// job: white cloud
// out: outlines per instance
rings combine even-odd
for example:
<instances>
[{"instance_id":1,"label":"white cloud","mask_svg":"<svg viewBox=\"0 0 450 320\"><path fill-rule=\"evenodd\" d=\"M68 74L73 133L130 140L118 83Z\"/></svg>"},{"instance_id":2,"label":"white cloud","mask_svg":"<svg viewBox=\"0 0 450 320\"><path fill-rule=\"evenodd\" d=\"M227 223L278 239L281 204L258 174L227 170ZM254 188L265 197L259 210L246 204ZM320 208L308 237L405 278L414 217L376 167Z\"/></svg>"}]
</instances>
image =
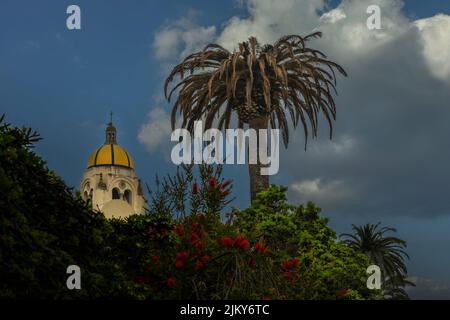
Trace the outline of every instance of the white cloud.
<instances>
[{"instance_id":1,"label":"white cloud","mask_svg":"<svg viewBox=\"0 0 450 320\"><path fill-rule=\"evenodd\" d=\"M446 300L450 299L450 284L445 281L440 281L433 279L426 278L420 277L415 276L408 279L417 285L415 287L409 286L405 287L408 294L412 299L425 300Z\"/></svg>"},{"instance_id":2,"label":"white cloud","mask_svg":"<svg viewBox=\"0 0 450 320\"><path fill-rule=\"evenodd\" d=\"M320 17L320 22L327 24L328 23L333 23L333 24L343 19L347 18L347 16L344 11L340 8L336 8L325 13Z\"/></svg>"},{"instance_id":3,"label":"white cloud","mask_svg":"<svg viewBox=\"0 0 450 320\"><path fill-rule=\"evenodd\" d=\"M328 140L312 141L308 144L308 148L307 152L319 157L329 156L330 157L344 157L354 152L358 146L357 139L347 134L339 135L332 140Z\"/></svg>"},{"instance_id":4,"label":"white cloud","mask_svg":"<svg viewBox=\"0 0 450 320\"><path fill-rule=\"evenodd\" d=\"M155 58L161 62L161 68L165 75L173 64L192 52L200 50L214 39L216 32L216 26L203 27L196 24L196 19L197 13L193 11L189 11L186 16L164 26L155 34L153 44ZM164 144L170 145L170 138L171 130L169 114L163 109L159 107L150 110L147 122L143 124L138 135L139 141L144 144L149 152L155 152ZM153 103L160 105L164 100L161 94L152 96ZM167 152L167 147L162 149Z\"/></svg>"},{"instance_id":5,"label":"white cloud","mask_svg":"<svg viewBox=\"0 0 450 320\"><path fill-rule=\"evenodd\" d=\"M138 137L139 141L144 144L149 152L155 152L159 148L161 144L167 143L169 146L170 142L171 128L169 115L163 109L159 108L153 108L148 115L148 122L143 125L140 130Z\"/></svg>"},{"instance_id":6,"label":"white cloud","mask_svg":"<svg viewBox=\"0 0 450 320\"><path fill-rule=\"evenodd\" d=\"M344 181L338 180L326 181L320 178L314 178L316 179L297 181L292 183L290 187L291 198L295 199L298 202L312 201L318 203L322 206L328 207L336 205L341 202L348 200L352 195L350 188L346 185Z\"/></svg>"},{"instance_id":7,"label":"white cloud","mask_svg":"<svg viewBox=\"0 0 450 320\"><path fill-rule=\"evenodd\" d=\"M303 130L291 131L289 149L281 151L280 171L291 185L290 200L312 200L338 214L416 215L442 215L450 210L450 206L446 205L448 181L443 178L449 171L447 164L450 154L446 137L450 135L448 102L450 98L446 80L450 74L449 16L440 15L416 21L407 17L403 10L403 0L342 0L336 8L329 8L324 0L289 0L283 1L263 0L248 0L241 2L249 15L231 17L225 21L220 32L213 26L199 26L190 15L165 26L160 32L175 31L177 42L159 40L160 58L173 57L177 62L182 55L201 48L206 42L216 42L230 49L254 35L263 43L270 43L287 34L305 35L317 30L323 31L324 38L311 41L312 46L325 52L329 58L341 64L349 74L348 78L338 78L337 117L332 142L327 139L328 130L325 119L320 118L319 139L309 142L305 153ZM369 5L378 5L381 10L381 30L368 30L366 23L369 16L366 11Z\"/></svg>"},{"instance_id":8,"label":"white cloud","mask_svg":"<svg viewBox=\"0 0 450 320\"><path fill-rule=\"evenodd\" d=\"M415 21L415 24L420 31L423 47L423 53L429 66L436 77L446 80L450 80L450 16L448 15L440 14L433 17Z\"/></svg>"},{"instance_id":9,"label":"white cloud","mask_svg":"<svg viewBox=\"0 0 450 320\"><path fill-rule=\"evenodd\" d=\"M155 32L153 46L155 50L155 56L158 60L167 63L180 59L193 52L203 49L204 46L214 40L216 36L216 26L206 26L208 27L199 26L196 22L197 12L189 11L186 17L183 17L173 22L166 25L157 32Z\"/></svg>"},{"instance_id":10,"label":"white cloud","mask_svg":"<svg viewBox=\"0 0 450 320\"><path fill-rule=\"evenodd\" d=\"M323 46L334 54L339 56L339 58L345 57L354 58L355 56L370 54L373 50L381 47L406 31L409 27L409 21L404 15L402 11L403 2L399 0L347 0L340 3L338 7L323 14L320 19L320 23L317 28L324 33ZM369 5L376 5L380 7L381 11L381 30L369 30L367 27L367 20L370 15L366 12Z\"/></svg>"},{"instance_id":11,"label":"white cloud","mask_svg":"<svg viewBox=\"0 0 450 320\"><path fill-rule=\"evenodd\" d=\"M179 30L174 29L169 27L165 27L157 33L155 35L154 40L155 56L158 60L169 59L176 57L178 49L180 38Z\"/></svg>"},{"instance_id":12,"label":"white cloud","mask_svg":"<svg viewBox=\"0 0 450 320\"><path fill-rule=\"evenodd\" d=\"M237 43L247 40L251 36L256 36L261 43L269 43L274 41L282 35L289 34L297 34L310 33L316 28L319 17L318 10L324 10L326 6L326 1L322 0L286 0L282 1L268 0L250 0L245 2L250 18L231 17L226 24L224 29L218 38L217 42L230 50L236 47Z\"/></svg>"}]
</instances>

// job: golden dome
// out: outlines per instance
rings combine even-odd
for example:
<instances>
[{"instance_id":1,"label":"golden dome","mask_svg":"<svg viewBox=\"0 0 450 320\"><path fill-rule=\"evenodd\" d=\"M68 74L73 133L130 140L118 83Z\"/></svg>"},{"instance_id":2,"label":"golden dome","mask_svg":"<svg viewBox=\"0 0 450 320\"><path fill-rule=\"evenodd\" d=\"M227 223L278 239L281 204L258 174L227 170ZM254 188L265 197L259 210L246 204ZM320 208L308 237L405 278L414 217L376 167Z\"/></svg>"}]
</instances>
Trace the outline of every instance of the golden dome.
<instances>
[{"instance_id":1,"label":"golden dome","mask_svg":"<svg viewBox=\"0 0 450 320\"><path fill-rule=\"evenodd\" d=\"M87 168L102 166L116 166L129 168L134 170L134 163L131 157L124 148L121 147L116 144L105 144L93 152L88 159Z\"/></svg>"},{"instance_id":2,"label":"golden dome","mask_svg":"<svg viewBox=\"0 0 450 320\"><path fill-rule=\"evenodd\" d=\"M87 168L102 166L116 166L134 169L134 163L131 157L124 148L120 147L117 143L116 129L112 123L112 112L111 115L111 120L107 127L105 131L105 144L93 152L88 159Z\"/></svg>"}]
</instances>

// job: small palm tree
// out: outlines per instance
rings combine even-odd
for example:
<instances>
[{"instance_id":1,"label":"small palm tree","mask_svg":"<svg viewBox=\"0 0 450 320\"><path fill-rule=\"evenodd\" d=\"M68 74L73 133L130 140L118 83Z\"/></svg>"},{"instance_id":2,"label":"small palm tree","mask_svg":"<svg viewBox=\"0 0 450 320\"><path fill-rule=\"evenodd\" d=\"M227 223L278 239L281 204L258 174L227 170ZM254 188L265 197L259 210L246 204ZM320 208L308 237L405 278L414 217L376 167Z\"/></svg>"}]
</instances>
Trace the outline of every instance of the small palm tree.
<instances>
[{"instance_id":1,"label":"small palm tree","mask_svg":"<svg viewBox=\"0 0 450 320\"><path fill-rule=\"evenodd\" d=\"M181 126L193 132L194 121L205 119L205 129L211 128L216 119L218 129L222 130L230 127L232 115L237 115L239 129L245 124L256 130L260 129L279 128L286 148L289 141L289 130L288 117L292 121L294 128L301 122L305 136L305 148L308 137L308 123L310 124L313 138L317 136L318 115L321 111L329 124L331 139L332 131L332 122L337 114L333 95L336 91L336 77L335 70L346 76L344 69L334 62L328 60L323 53L307 46L308 42L313 38L321 37L321 33L317 32L305 37L290 35L282 37L272 45L261 45L254 36L239 44L239 49L231 52L216 44L209 44L201 51L190 55L174 68L166 79L164 89L166 98L170 101L172 94L177 91L178 95L173 105L171 120L174 129L178 111L182 116ZM261 176L261 165L259 158L256 164L249 164L251 199L254 200L258 192L268 188L269 184L268 176ZM168 86L178 76L179 80L169 93Z\"/></svg>"},{"instance_id":2,"label":"small palm tree","mask_svg":"<svg viewBox=\"0 0 450 320\"><path fill-rule=\"evenodd\" d=\"M348 246L367 255L371 263L379 266L382 272L383 282L383 287L384 295L393 298L409 298L403 287L414 284L406 279L407 275L407 268L404 260L409 258L408 254L403 250L406 248L406 242L396 237L388 236L384 235L389 232L396 232L396 228L386 227L380 228L380 223L376 224L368 224L361 226L351 225L356 234L349 234L345 233L340 236Z\"/></svg>"}]
</instances>

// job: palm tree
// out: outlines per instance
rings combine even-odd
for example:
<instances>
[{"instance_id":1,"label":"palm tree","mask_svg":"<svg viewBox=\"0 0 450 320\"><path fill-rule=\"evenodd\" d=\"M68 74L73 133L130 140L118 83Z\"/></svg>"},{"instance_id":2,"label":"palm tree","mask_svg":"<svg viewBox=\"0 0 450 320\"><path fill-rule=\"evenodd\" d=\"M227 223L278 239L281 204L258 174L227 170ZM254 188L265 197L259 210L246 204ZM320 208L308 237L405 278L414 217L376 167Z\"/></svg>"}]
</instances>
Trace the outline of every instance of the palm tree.
<instances>
[{"instance_id":1,"label":"palm tree","mask_svg":"<svg viewBox=\"0 0 450 320\"><path fill-rule=\"evenodd\" d=\"M287 147L289 140L289 130L288 117L292 121L294 128L301 122L305 136L305 149L308 136L308 123L310 124L313 138L317 136L318 115L321 111L329 124L331 139L332 133L332 122L336 116L336 109L332 94L336 92L336 70L346 76L344 69L336 63L331 61L321 52L307 46L309 40L323 36L319 31L305 37L290 35L282 37L272 45L261 45L254 36L239 44L239 49L231 52L217 44L209 44L201 51L189 55L179 64L175 66L165 81L164 91L169 103L173 93L177 91L178 95L173 105L171 117L172 129L175 125L178 111L182 118L181 126L192 132L195 121L205 118L205 129L211 128L215 119L219 130L230 128L232 115L237 115L238 127L243 129L244 123L255 130L272 128L280 129L285 147ZM254 200L258 192L268 188L269 184L268 176L260 175L262 165L258 159L257 164L249 164L251 199ZM168 86L177 76L179 80L169 92Z\"/></svg>"},{"instance_id":2,"label":"palm tree","mask_svg":"<svg viewBox=\"0 0 450 320\"><path fill-rule=\"evenodd\" d=\"M351 225L356 234L343 234L339 237L344 238L344 243L355 250L363 253L368 256L371 263L379 266L382 272L383 282L383 291L384 295L390 298L409 298L403 287L410 285L414 286L414 284L406 279L407 275L407 268L405 264L405 258L409 259L408 255L404 250L406 247L406 241L392 236L384 236L388 232L396 232L396 228L386 227L380 228L380 223L376 224L368 224L361 226Z\"/></svg>"}]
</instances>

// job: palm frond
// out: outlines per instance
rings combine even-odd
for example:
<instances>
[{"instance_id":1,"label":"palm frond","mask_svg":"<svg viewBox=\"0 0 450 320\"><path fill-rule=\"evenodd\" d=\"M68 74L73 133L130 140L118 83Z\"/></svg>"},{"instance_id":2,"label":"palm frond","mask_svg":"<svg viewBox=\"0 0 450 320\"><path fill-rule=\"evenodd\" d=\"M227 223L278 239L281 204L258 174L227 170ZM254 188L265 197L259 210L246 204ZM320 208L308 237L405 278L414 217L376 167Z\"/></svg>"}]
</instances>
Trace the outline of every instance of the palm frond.
<instances>
[{"instance_id":1,"label":"palm frond","mask_svg":"<svg viewBox=\"0 0 450 320\"><path fill-rule=\"evenodd\" d=\"M171 122L174 127L178 114L182 119L182 126L188 129L193 129L193 122L203 117L207 118L207 127L212 126L214 121L218 120L218 129L225 129L229 127L232 114L237 114L239 121L244 124L255 118L266 118L271 127L280 129L286 148L289 142L289 118L295 128L300 122L303 126L306 146L310 130L313 138L317 136L319 112L323 114L328 124L332 136L333 121L336 117L336 108L333 96L336 92L336 73L347 75L343 68L334 62L327 59L324 53L307 46L310 40L321 37L321 33L317 32L307 36L289 35L282 37L272 45L261 45L253 36L247 41L240 43L238 49L231 52L217 44L209 44L202 51L191 54L172 69L164 84L164 93L169 102L173 95L177 93L177 98L173 105ZM169 90L169 84L175 82L173 88Z\"/></svg>"}]
</instances>

